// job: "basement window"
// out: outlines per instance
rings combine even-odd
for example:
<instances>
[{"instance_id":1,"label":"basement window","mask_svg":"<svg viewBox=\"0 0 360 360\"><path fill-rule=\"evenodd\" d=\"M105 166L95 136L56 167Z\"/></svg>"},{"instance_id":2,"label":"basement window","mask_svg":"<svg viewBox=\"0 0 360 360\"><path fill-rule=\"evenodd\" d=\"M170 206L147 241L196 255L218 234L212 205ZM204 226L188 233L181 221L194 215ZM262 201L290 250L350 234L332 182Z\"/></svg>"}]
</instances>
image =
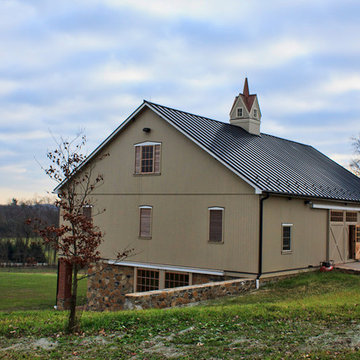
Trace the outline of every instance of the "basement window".
<instances>
[{"instance_id":1,"label":"basement window","mask_svg":"<svg viewBox=\"0 0 360 360\"><path fill-rule=\"evenodd\" d=\"M159 272L160 271L156 270L137 269L136 286L136 291L139 292L150 291L159 289Z\"/></svg>"},{"instance_id":2,"label":"basement window","mask_svg":"<svg viewBox=\"0 0 360 360\"><path fill-rule=\"evenodd\" d=\"M344 216L343 211L331 211L330 214L330 221L333 222L343 222L344 220Z\"/></svg>"},{"instance_id":3,"label":"basement window","mask_svg":"<svg viewBox=\"0 0 360 360\"><path fill-rule=\"evenodd\" d=\"M241 108L237 108L237 117L242 117L243 115L243 108L239 107Z\"/></svg>"},{"instance_id":4,"label":"basement window","mask_svg":"<svg viewBox=\"0 0 360 360\"><path fill-rule=\"evenodd\" d=\"M165 272L165 288L171 288L184 286L188 286L189 284L189 274L185 273L167 272Z\"/></svg>"},{"instance_id":5,"label":"basement window","mask_svg":"<svg viewBox=\"0 0 360 360\"><path fill-rule=\"evenodd\" d=\"M292 250L291 238L292 232L292 228L293 224L282 224L282 253L290 253Z\"/></svg>"},{"instance_id":6,"label":"basement window","mask_svg":"<svg viewBox=\"0 0 360 360\"><path fill-rule=\"evenodd\" d=\"M161 144L152 142L144 142L146 143L135 144L135 174L160 174L160 164Z\"/></svg>"}]
</instances>

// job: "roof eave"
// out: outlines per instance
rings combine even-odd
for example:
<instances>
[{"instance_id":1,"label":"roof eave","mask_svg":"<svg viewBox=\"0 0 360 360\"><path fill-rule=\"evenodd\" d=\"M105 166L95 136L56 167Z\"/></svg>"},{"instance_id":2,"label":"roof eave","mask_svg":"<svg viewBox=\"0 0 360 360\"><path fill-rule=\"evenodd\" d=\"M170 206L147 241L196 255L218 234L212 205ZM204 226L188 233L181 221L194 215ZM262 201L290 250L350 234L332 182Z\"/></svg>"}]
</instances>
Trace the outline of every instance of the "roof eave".
<instances>
[{"instance_id":1,"label":"roof eave","mask_svg":"<svg viewBox=\"0 0 360 360\"><path fill-rule=\"evenodd\" d=\"M87 158L83 161L72 175L67 179L63 180L60 184L56 186L52 192L52 193L57 194L58 194L62 187L80 170L92 159L119 133L136 115L143 110L145 106L149 107L145 100L144 100L142 104L129 115L127 119L120 124L108 137L93 150Z\"/></svg>"}]
</instances>

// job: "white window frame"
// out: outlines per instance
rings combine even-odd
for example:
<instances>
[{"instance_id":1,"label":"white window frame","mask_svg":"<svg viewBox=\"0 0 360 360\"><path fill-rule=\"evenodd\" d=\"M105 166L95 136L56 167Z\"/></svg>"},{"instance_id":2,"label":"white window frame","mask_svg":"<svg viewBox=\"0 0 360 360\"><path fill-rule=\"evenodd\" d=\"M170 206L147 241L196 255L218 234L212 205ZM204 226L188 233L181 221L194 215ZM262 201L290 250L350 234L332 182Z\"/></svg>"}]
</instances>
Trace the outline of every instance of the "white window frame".
<instances>
[{"instance_id":1,"label":"white window frame","mask_svg":"<svg viewBox=\"0 0 360 360\"><path fill-rule=\"evenodd\" d=\"M281 253L284 254L290 254L293 252L293 248L292 244L293 240L293 234L292 236L293 230L292 232L293 224L291 223L282 223L281 226ZM284 237L284 232L283 234L284 227L290 227L290 249L285 249L284 251L284 241L283 243Z\"/></svg>"},{"instance_id":2,"label":"white window frame","mask_svg":"<svg viewBox=\"0 0 360 360\"><path fill-rule=\"evenodd\" d=\"M236 116L239 117L243 117L243 107L238 107L236 110ZM241 114L239 114L240 111Z\"/></svg>"},{"instance_id":3,"label":"white window frame","mask_svg":"<svg viewBox=\"0 0 360 360\"><path fill-rule=\"evenodd\" d=\"M143 172L141 171L142 167L142 149L140 149L140 157L139 161L140 171L136 173L136 149L135 152L135 166L134 175L160 175L161 171L161 161L162 143L160 142L146 141L147 142L143 142L135 144L134 143L134 148L140 147L141 148L147 146L152 146L153 148L153 162L152 171L150 172ZM160 148L159 166L159 170L157 173L155 170L156 155L155 150L156 152L156 146L159 146Z\"/></svg>"}]
</instances>

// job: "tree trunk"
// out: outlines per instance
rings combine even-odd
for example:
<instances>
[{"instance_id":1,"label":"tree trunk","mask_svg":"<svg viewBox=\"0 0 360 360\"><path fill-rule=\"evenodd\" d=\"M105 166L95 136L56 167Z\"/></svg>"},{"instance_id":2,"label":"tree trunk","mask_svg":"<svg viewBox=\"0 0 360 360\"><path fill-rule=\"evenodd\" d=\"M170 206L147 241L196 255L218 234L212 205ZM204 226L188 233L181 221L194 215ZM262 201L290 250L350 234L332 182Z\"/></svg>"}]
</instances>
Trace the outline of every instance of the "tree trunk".
<instances>
[{"instance_id":1,"label":"tree trunk","mask_svg":"<svg viewBox=\"0 0 360 360\"><path fill-rule=\"evenodd\" d=\"M68 331L69 333L73 333L78 329L79 323L78 325L78 320L76 316L77 291L78 279L77 280L78 271L78 264L74 264L73 269L72 289L72 293L70 305L70 312L68 322Z\"/></svg>"}]
</instances>

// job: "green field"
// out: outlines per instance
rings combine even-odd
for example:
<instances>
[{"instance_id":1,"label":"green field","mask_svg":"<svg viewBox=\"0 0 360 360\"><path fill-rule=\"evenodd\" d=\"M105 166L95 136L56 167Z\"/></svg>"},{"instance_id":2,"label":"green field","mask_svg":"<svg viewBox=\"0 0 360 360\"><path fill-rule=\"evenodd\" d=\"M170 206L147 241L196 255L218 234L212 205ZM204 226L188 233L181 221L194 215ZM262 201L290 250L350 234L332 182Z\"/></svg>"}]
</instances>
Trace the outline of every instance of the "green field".
<instances>
[{"instance_id":1,"label":"green field","mask_svg":"<svg viewBox=\"0 0 360 360\"><path fill-rule=\"evenodd\" d=\"M56 311L28 311L0 312L0 354L0 358L9 359L66 359L70 358L85 359L248 359L360 359L360 276L333 272L331 273L309 273L268 285L260 290L247 295L214 301L199 306L162 310L111 312L96 313L84 312L82 316L81 332L75 336L64 335L64 329L67 313Z\"/></svg>"},{"instance_id":2,"label":"green field","mask_svg":"<svg viewBox=\"0 0 360 360\"><path fill-rule=\"evenodd\" d=\"M41 309L52 309L55 304L56 298L57 274L57 268L2 268L0 271L0 311L30 310ZM80 301L83 301L86 293L86 280L79 282L79 289Z\"/></svg>"}]
</instances>

